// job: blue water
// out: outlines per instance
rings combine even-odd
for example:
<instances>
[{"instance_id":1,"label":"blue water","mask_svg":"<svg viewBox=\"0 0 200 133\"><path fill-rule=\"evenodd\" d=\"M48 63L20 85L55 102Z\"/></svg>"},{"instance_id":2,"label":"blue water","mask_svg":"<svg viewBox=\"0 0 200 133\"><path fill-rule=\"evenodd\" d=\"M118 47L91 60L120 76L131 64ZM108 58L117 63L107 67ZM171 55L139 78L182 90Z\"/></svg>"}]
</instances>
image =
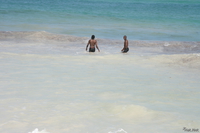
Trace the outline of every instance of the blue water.
<instances>
[{"instance_id":1,"label":"blue water","mask_svg":"<svg viewBox=\"0 0 200 133\"><path fill-rule=\"evenodd\" d=\"M200 0L175 0L171 1L163 0L95 0L73 0L75 1L67 0L0 0L0 31L45 31L58 34L67 34L71 35L89 37L94 33L99 38L121 39L125 33L129 39L136 40L165 40L172 41L170 40L181 41L200 41Z\"/></svg>"}]
</instances>

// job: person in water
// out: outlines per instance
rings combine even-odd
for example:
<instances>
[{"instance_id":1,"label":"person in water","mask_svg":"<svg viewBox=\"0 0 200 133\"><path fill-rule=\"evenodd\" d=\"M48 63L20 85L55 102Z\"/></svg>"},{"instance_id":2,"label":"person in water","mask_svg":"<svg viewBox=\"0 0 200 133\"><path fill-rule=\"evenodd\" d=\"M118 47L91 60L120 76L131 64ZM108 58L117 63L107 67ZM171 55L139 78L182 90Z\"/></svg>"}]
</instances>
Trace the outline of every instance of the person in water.
<instances>
[{"instance_id":1,"label":"person in water","mask_svg":"<svg viewBox=\"0 0 200 133\"><path fill-rule=\"evenodd\" d=\"M88 47L90 44L89 52L95 52L95 45L98 50L100 53L99 47L98 49L97 41L95 39L95 35L92 35L90 41L89 39L88 43L86 47L86 52Z\"/></svg>"},{"instance_id":2,"label":"person in water","mask_svg":"<svg viewBox=\"0 0 200 133\"><path fill-rule=\"evenodd\" d=\"M124 46L122 50L121 49L122 53L127 53L129 50L127 36L125 35L123 36L124 42Z\"/></svg>"}]
</instances>

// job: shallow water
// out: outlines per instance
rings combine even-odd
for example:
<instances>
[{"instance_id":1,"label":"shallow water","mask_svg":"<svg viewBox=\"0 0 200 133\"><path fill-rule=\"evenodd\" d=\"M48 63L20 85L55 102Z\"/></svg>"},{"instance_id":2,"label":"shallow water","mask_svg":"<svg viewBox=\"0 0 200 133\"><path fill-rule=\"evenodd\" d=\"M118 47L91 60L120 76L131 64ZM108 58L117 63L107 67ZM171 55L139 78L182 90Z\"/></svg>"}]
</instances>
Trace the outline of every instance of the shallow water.
<instances>
[{"instance_id":1,"label":"shallow water","mask_svg":"<svg viewBox=\"0 0 200 133\"><path fill-rule=\"evenodd\" d=\"M58 35L41 32L26 33L16 32L9 32L10 35L1 32L0 51L0 60L1 64L0 69L0 92L1 97L0 100L0 132L9 133L14 133L19 132L26 133L31 132L37 128L40 130L47 129L42 132L59 133L64 133L68 132L81 133L136 133L140 132L147 133L151 132L174 133L180 133L184 132L183 127L199 129L200 121L199 115L200 110L199 105L200 98L199 97L199 62L200 58L198 51L181 54L171 54L171 51L176 50L176 47L165 50L166 44L173 46L179 45L189 51L194 45L198 48L199 42L177 42L139 42L133 41L137 44L130 44L130 51L126 54L119 53L122 45L119 40L99 40L100 53L89 53L85 51L86 42L88 38L84 38L68 36L64 36L65 40L63 41L63 35ZM108 41L109 44L103 43Z\"/></svg>"}]
</instances>

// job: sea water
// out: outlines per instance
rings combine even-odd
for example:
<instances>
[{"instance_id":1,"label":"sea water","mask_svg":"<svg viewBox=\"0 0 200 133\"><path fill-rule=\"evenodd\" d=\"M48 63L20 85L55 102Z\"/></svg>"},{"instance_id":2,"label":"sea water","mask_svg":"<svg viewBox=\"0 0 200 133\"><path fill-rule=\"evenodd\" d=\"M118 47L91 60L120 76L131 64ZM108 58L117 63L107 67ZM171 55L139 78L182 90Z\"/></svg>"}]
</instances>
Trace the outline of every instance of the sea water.
<instances>
[{"instance_id":1,"label":"sea water","mask_svg":"<svg viewBox=\"0 0 200 133\"><path fill-rule=\"evenodd\" d=\"M190 130L197 131L200 129L200 99L199 95L200 77L200 51L199 32L199 10L200 3L196 0L188 1L184 0L170 1L160 1L152 0L134 1L124 0L126 1L98 0L91 1L81 0L72 1L64 0L47 0L43 1L39 0L35 1L29 0L1 0L0 7L0 83L0 132L5 133L114 133L182 133ZM96 35L99 47L102 52L88 53L85 49L86 45L92 34ZM125 33L128 37L130 51L126 54L119 53L123 46L123 42L122 38Z\"/></svg>"},{"instance_id":2,"label":"sea water","mask_svg":"<svg viewBox=\"0 0 200 133\"><path fill-rule=\"evenodd\" d=\"M99 38L121 39L125 33L130 39L139 40L158 40L193 41L199 41L200 31L199 33L200 25L200 4L199 0L174 0L172 1L166 0L93 0L44 0L0 0L0 27L1 31L45 31L62 34L67 34L84 37L94 34Z\"/></svg>"}]
</instances>

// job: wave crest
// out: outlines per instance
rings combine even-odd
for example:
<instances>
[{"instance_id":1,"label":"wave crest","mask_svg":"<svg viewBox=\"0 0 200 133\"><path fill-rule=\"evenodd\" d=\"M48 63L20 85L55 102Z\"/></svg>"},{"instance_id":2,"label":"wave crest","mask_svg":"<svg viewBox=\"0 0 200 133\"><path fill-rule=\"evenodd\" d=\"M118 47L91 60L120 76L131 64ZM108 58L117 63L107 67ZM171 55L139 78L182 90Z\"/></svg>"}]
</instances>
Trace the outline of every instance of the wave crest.
<instances>
[{"instance_id":1,"label":"wave crest","mask_svg":"<svg viewBox=\"0 0 200 133\"><path fill-rule=\"evenodd\" d=\"M43 31L30 31L32 32L26 31L19 31L21 32L13 31L0 31L0 41L2 40L15 41L30 41L37 42L63 43L68 44L66 43L71 43L86 44L89 38L90 37L80 37L68 35L56 34L51 33ZM137 47L142 47L154 49L154 51L157 49L161 49L162 53L166 54L181 53L199 53L200 51L200 42L190 42L170 41L149 41L133 40L129 40L129 46L135 48L133 47L139 48ZM115 46L119 46L123 45L123 40L101 39L97 39L99 44L102 46L102 45Z\"/></svg>"}]
</instances>

